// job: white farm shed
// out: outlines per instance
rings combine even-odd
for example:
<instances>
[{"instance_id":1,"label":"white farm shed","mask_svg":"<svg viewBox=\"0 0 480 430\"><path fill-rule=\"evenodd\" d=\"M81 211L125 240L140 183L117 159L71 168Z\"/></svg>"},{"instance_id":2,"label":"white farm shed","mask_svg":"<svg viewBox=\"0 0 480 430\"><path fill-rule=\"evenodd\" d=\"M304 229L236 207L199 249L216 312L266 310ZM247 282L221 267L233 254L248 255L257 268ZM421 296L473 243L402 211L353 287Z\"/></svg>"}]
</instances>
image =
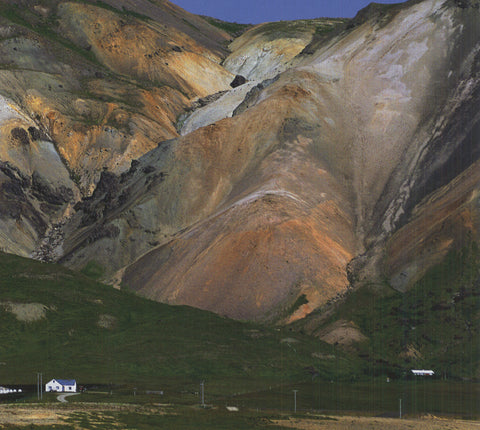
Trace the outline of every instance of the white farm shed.
<instances>
[{"instance_id":1,"label":"white farm shed","mask_svg":"<svg viewBox=\"0 0 480 430\"><path fill-rule=\"evenodd\" d=\"M432 370L428 370L422 369L420 370L411 370L414 375L419 376L432 376L434 375L434 371Z\"/></svg>"},{"instance_id":2,"label":"white farm shed","mask_svg":"<svg viewBox=\"0 0 480 430\"><path fill-rule=\"evenodd\" d=\"M45 387L45 391L48 392L76 392L77 388L77 385L75 380L56 379L53 379L47 383Z\"/></svg>"}]
</instances>

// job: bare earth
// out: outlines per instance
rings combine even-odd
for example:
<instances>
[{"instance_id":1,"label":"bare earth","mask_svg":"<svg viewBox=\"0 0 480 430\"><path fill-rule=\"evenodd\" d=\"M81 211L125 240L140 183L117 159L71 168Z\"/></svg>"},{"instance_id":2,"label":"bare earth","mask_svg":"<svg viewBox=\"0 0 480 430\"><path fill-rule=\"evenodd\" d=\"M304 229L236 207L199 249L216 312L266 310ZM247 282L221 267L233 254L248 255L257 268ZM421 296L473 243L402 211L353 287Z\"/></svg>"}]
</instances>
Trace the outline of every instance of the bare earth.
<instances>
[{"instance_id":1,"label":"bare earth","mask_svg":"<svg viewBox=\"0 0 480 430\"><path fill-rule=\"evenodd\" d=\"M89 419L102 424L104 415L111 420L109 412L128 411L143 414L163 414L162 409L157 407L149 408L123 404L78 404L69 405L68 409L60 406L49 405L48 409L44 407L31 405L27 406L9 405L0 406L0 429L12 426L16 428L30 427L31 425L48 426L71 423L79 418L79 413ZM409 430L413 429L432 430L480 430L480 421L468 421L452 419L446 419L430 416L413 419L400 419L369 417L341 416L329 416L316 419L296 418L277 420L272 421L271 424L293 429L304 430L330 429L335 430L364 430L368 429L395 430Z\"/></svg>"},{"instance_id":2,"label":"bare earth","mask_svg":"<svg viewBox=\"0 0 480 430\"><path fill-rule=\"evenodd\" d=\"M272 423L288 428L303 430L331 429L334 430L360 430L373 429L396 430L409 430L413 429L432 430L471 430L480 429L480 422L476 421L467 421L451 419L443 419L435 417L427 417L415 419L399 419L368 417L347 417L331 417L327 420L301 419L291 418L288 420L277 420Z\"/></svg>"},{"instance_id":3,"label":"bare earth","mask_svg":"<svg viewBox=\"0 0 480 430\"><path fill-rule=\"evenodd\" d=\"M162 410L157 407L151 408L141 407L137 405L116 404L77 403L79 404L68 404L68 406L51 404L47 407L44 405L0 405L0 429L7 428L12 428L9 426L15 426L15 428L30 428L31 425L42 426L50 426L68 423L71 424L78 420L83 416L98 423L100 426L105 413L111 419L109 413L114 412L125 411L134 412L142 414L162 414ZM82 428L81 426L76 428Z\"/></svg>"},{"instance_id":4,"label":"bare earth","mask_svg":"<svg viewBox=\"0 0 480 430\"><path fill-rule=\"evenodd\" d=\"M51 425L63 423L64 419L68 417L68 412L61 412L57 410L37 409L32 407L28 408L22 408L0 407L0 428L6 425L27 426L34 424L39 425Z\"/></svg>"},{"instance_id":5,"label":"bare earth","mask_svg":"<svg viewBox=\"0 0 480 430\"><path fill-rule=\"evenodd\" d=\"M3 303L0 303L1 307L2 305L5 311L13 313L18 321L32 322L40 320L44 318L46 314L46 310L48 309L45 305L38 303L18 303L7 302Z\"/></svg>"}]
</instances>

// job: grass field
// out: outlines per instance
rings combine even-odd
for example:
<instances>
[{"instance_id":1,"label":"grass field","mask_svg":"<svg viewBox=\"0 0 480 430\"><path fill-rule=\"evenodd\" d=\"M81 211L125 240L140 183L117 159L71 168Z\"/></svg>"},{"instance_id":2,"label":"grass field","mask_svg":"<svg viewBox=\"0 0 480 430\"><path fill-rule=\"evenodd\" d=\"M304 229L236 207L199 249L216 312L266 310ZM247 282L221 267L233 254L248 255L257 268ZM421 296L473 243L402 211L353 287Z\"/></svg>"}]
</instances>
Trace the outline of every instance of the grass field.
<instances>
[{"instance_id":1,"label":"grass field","mask_svg":"<svg viewBox=\"0 0 480 430\"><path fill-rule=\"evenodd\" d=\"M443 262L432 268L409 290L404 293L396 291L387 285L367 285L351 292L344 301L339 302L329 318L322 323L326 326L338 320L352 321L369 340L354 345L358 355L363 361L363 375L370 378L382 376L400 379L408 375L412 368L434 369L437 375L443 378L476 380L480 379L480 251L473 241L460 250L450 252ZM305 322L300 321L295 329L299 330Z\"/></svg>"},{"instance_id":2,"label":"grass field","mask_svg":"<svg viewBox=\"0 0 480 430\"><path fill-rule=\"evenodd\" d=\"M189 307L164 305L103 285L88 277L56 265L47 264L0 253L0 385L15 386L28 384L23 402L33 404L38 401L35 391L36 374L42 372L44 383L52 378L75 378L80 385L87 385L87 392L69 399L68 414L60 426L43 428L114 428L118 424L124 428L183 428L236 429L261 427L282 428L278 423L293 412L293 390L297 390L297 414L363 414L373 416L397 416L401 398L404 415L414 417L427 414L469 419L479 419L480 383L455 380L408 379L401 366L378 360L384 356L391 360L395 350L381 344L382 336L349 351L287 328L270 327L235 321ZM357 292L357 308L348 299L338 311L338 316L344 317L348 310L364 332L377 330L377 312L382 313L384 322L394 324L396 314L384 313L390 300L396 306L397 294L374 296L371 290ZM412 294L401 299L411 307L415 297L422 297L422 309L427 309L429 318L443 318L443 311L434 315L435 303L429 289L439 290L439 294L450 294L442 282L427 281L436 276L434 271L427 276ZM477 296L464 288L457 318L461 321L471 315L468 310L475 305ZM476 258L464 257L462 285L475 285L476 273L472 265ZM200 381L205 381L205 400L208 410L200 409ZM108 405L108 412L91 412L86 405ZM58 403L54 394L46 394L43 400L51 408ZM224 409L227 405L239 407L241 413L233 414ZM460 268L458 256L452 255L448 261ZM376 353L363 358L359 355L365 349ZM367 311L371 311L372 321L361 319ZM386 375L393 370L393 379L386 383ZM384 335L394 336L401 325ZM444 332L452 338L456 332L449 329ZM447 278L451 287L456 272ZM166 404L176 409L174 411L158 406ZM146 391L163 391L163 395Z\"/></svg>"},{"instance_id":3,"label":"grass field","mask_svg":"<svg viewBox=\"0 0 480 430\"><path fill-rule=\"evenodd\" d=\"M400 399L402 404L402 415L407 416L418 416L428 414L447 416L468 419L480 419L479 403L480 399L480 384L468 382L431 381L424 379L403 381L399 380L388 382L384 380L374 379L372 380L352 383L329 381L315 381L286 385L256 393L250 393L235 397L237 404L243 407L258 408L287 411L292 411L294 407L293 389L297 390L297 410L305 412L318 412L331 414L358 413L371 416L383 416L398 417L400 412Z\"/></svg>"},{"instance_id":4,"label":"grass field","mask_svg":"<svg viewBox=\"0 0 480 430\"><path fill-rule=\"evenodd\" d=\"M438 416L432 411L404 411L401 421L398 416L398 410L393 413L387 413L377 410L356 411L339 409L335 410L305 410L308 387L303 384L298 392L298 409L296 413L292 411L293 405L291 399L283 410L239 406L237 411L229 412L226 407L236 403L230 399L219 400L215 405L210 403L203 409L198 403L190 405L171 404L159 401L159 397L114 392L108 397L108 401L102 400L97 393L88 392L71 398L72 403L62 404L55 402L55 395L51 394L47 395L44 403L0 405L0 428L39 429L140 429L192 429L206 430L255 429L259 428L280 429L291 428L309 430L327 429L358 430L368 429L397 430L417 429L428 430L471 430L480 427L480 421L467 420L457 413ZM340 384L336 387L337 393L332 389L324 391L327 401L338 394L348 406L359 406L358 400L373 388L366 384L356 384L349 386ZM436 388L439 392L461 395L467 393L472 387L458 385L453 389L439 386L434 383L427 383L429 391ZM383 395L392 392L387 397L394 397L400 393L393 387L383 390ZM284 395L291 394L289 387L284 387ZM252 397L250 401L257 403L261 399ZM417 391L418 387L411 386L407 389ZM438 395L434 395L432 401L439 399Z\"/></svg>"}]
</instances>

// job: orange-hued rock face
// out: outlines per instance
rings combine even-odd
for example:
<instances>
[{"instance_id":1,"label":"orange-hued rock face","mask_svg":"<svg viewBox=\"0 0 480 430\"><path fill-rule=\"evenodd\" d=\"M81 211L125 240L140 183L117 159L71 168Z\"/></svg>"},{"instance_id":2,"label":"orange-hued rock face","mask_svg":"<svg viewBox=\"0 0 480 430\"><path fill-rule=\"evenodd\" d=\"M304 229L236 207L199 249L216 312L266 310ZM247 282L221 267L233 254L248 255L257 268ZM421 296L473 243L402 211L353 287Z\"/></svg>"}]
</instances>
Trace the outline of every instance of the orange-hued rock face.
<instances>
[{"instance_id":1,"label":"orange-hued rock face","mask_svg":"<svg viewBox=\"0 0 480 430\"><path fill-rule=\"evenodd\" d=\"M226 89L234 76L217 64L221 59L186 35L175 28L153 22L145 22L130 18L123 18L111 11L79 3L64 3L59 6L58 12L61 21L60 30L69 38L79 45L83 45L92 51L99 61L107 66L110 70L158 85L167 85L192 97L203 96Z\"/></svg>"},{"instance_id":2,"label":"orange-hued rock face","mask_svg":"<svg viewBox=\"0 0 480 430\"><path fill-rule=\"evenodd\" d=\"M165 302L187 304L239 319L276 320L280 314L288 315L289 309L299 296L304 294L310 303L310 312L347 288L346 266L352 257L352 243L339 242L333 233L336 228L348 229L348 222L343 218L344 225L327 225L321 221L337 210L329 201L307 210L290 197L272 192L235 205L160 248L151 252L129 268L122 279L125 284L135 286L137 291L146 296Z\"/></svg>"},{"instance_id":3,"label":"orange-hued rock face","mask_svg":"<svg viewBox=\"0 0 480 430\"><path fill-rule=\"evenodd\" d=\"M0 24L3 39L0 43L3 64L0 76L0 93L19 104L20 108L54 141L61 156L85 195L91 194L103 169L119 173L128 169L130 162L156 147L159 142L174 138L178 135L175 126L178 117L194 99L228 88L234 76L219 65L225 53L221 46L228 36L210 26L200 18L189 14L165 1L155 5L144 1L137 2L138 11L130 11L131 5L118 2L113 6L55 1L36 8L33 15L23 11L28 27L15 24ZM191 32L193 25L198 27L198 37ZM48 26L48 37L41 32Z\"/></svg>"},{"instance_id":4,"label":"orange-hued rock face","mask_svg":"<svg viewBox=\"0 0 480 430\"><path fill-rule=\"evenodd\" d=\"M126 270L122 282L149 297L159 300L193 305L242 319L275 320L280 316L287 318L289 309L302 294L308 299L308 306L303 306L296 317L310 312L347 288L346 267L356 250L352 218L344 189L328 172L316 156L314 138L319 128L304 127L308 118L308 108L300 109L297 118L289 118L288 113L307 103L310 93L289 83L270 99L241 115L198 130L175 143L168 158L160 147L140 163L158 167L165 175L160 185L143 195L128 219L117 224L121 228L120 237L129 242L128 249L114 246L115 240L105 240L102 246L110 250L108 257L97 247L97 257L104 264L118 253L132 252L131 258L148 251L137 229L126 228L140 222L146 211L156 217L155 243L168 243L148 254ZM76 253L66 263L80 268L86 261ZM176 225L177 231L192 225L185 234L172 236L171 225ZM75 247L78 243L67 239L66 246Z\"/></svg>"}]
</instances>

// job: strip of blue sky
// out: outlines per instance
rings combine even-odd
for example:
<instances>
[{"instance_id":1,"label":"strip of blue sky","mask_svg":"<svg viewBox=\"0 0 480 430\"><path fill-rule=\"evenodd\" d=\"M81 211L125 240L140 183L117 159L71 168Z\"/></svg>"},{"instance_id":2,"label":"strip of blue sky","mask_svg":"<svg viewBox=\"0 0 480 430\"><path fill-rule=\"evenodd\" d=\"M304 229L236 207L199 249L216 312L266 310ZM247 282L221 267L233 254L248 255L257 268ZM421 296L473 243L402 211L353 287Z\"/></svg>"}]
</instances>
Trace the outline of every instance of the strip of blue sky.
<instances>
[{"instance_id":1,"label":"strip of blue sky","mask_svg":"<svg viewBox=\"0 0 480 430\"><path fill-rule=\"evenodd\" d=\"M173 0L174 3L190 12L197 14L210 16L227 21L241 23L256 23L272 21L315 18L322 17L353 17L362 8L369 4L370 0ZM397 3L402 2L401 0L383 0L378 3Z\"/></svg>"}]
</instances>

